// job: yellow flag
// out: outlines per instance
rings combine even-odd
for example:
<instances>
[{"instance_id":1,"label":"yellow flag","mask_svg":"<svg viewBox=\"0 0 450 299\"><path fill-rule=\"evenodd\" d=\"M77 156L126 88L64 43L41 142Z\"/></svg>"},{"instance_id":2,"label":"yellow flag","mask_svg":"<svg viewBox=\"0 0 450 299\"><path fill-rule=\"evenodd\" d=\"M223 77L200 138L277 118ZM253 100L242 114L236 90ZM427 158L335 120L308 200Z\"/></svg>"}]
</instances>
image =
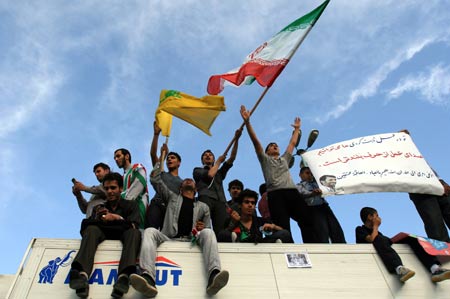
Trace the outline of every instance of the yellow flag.
<instances>
[{"instance_id":1,"label":"yellow flag","mask_svg":"<svg viewBox=\"0 0 450 299\"><path fill-rule=\"evenodd\" d=\"M172 115L163 111L158 108L156 111L155 116L156 122L159 128L161 128L161 134L164 136L169 137L170 135L171 128L172 124Z\"/></svg>"},{"instance_id":2,"label":"yellow flag","mask_svg":"<svg viewBox=\"0 0 450 299\"><path fill-rule=\"evenodd\" d=\"M226 109L223 96L205 96L201 98L197 98L181 92L173 90L162 90L160 96L160 102L155 115L157 124L162 130L162 135L168 137L170 134L172 120L172 116L177 117L195 126L207 134L211 136L209 129L221 111L225 111Z\"/></svg>"}]
</instances>

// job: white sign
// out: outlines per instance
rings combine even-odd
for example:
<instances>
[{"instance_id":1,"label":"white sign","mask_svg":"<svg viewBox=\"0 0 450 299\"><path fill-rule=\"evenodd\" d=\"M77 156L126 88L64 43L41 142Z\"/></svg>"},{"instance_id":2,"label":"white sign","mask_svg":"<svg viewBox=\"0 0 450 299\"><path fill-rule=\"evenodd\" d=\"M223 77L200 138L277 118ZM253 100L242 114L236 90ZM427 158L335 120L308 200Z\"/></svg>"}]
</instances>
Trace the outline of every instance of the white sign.
<instances>
[{"instance_id":1,"label":"white sign","mask_svg":"<svg viewBox=\"0 0 450 299\"><path fill-rule=\"evenodd\" d=\"M307 152L302 155L305 164L309 166L316 179L319 186L325 195L377 192L403 192L442 195L444 190L436 175L420 153L409 135L404 133L388 133L358 138L338 143L316 150Z\"/></svg>"}]
</instances>

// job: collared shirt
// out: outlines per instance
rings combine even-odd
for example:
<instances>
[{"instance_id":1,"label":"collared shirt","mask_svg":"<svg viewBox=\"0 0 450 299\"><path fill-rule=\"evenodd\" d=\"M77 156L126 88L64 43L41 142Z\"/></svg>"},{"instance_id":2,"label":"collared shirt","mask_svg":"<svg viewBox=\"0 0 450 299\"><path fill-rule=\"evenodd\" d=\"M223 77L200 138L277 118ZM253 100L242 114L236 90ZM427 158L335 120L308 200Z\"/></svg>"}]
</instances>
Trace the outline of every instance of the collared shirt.
<instances>
[{"instance_id":1,"label":"collared shirt","mask_svg":"<svg viewBox=\"0 0 450 299\"><path fill-rule=\"evenodd\" d=\"M309 196L311 195L313 190L315 189L319 189L319 187L316 181L301 181L298 185L297 183L297 188L300 194L301 194L305 201L308 206L316 206L321 205L328 202L320 195Z\"/></svg>"},{"instance_id":2,"label":"collared shirt","mask_svg":"<svg viewBox=\"0 0 450 299\"><path fill-rule=\"evenodd\" d=\"M207 196L211 198L222 202L226 202L226 199L223 187L223 182L229 169L234 165L225 161L219 169L216 174L212 179L208 177L209 168L208 166L202 167L198 167L194 168L193 173L193 177L195 181L198 192L199 197L203 196Z\"/></svg>"}]
</instances>

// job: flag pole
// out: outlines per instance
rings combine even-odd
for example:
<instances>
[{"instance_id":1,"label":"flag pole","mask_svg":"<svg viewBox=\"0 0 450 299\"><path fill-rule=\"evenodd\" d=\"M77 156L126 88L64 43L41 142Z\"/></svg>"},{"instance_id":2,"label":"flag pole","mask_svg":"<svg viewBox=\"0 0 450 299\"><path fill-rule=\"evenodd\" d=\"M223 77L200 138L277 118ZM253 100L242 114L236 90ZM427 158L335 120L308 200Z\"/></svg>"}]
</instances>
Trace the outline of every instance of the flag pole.
<instances>
[{"instance_id":1,"label":"flag pole","mask_svg":"<svg viewBox=\"0 0 450 299\"><path fill-rule=\"evenodd\" d=\"M258 106L270 88L272 86L267 86L262 93L259 98L256 102L252 108L249 113L250 115L251 116ZM233 136L233 138L228 145L223 155L226 156L228 152L233 145L236 140L235 136ZM244 120L238 130L243 130L245 123Z\"/></svg>"},{"instance_id":2,"label":"flag pole","mask_svg":"<svg viewBox=\"0 0 450 299\"><path fill-rule=\"evenodd\" d=\"M160 170L163 171L164 171L164 161L167 153L163 150L160 157ZM164 143L167 147L169 136L166 136L166 138Z\"/></svg>"},{"instance_id":3,"label":"flag pole","mask_svg":"<svg viewBox=\"0 0 450 299\"><path fill-rule=\"evenodd\" d=\"M288 61L290 61L293 56L296 52L299 47L313 27L314 26L310 26L307 30L303 37L300 40L292 52L288 57ZM264 90L255 104L249 113L250 115L248 116L251 116L258 106L271 86L267 86ZM233 145L235 141L235 137L233 137L226 149L223 155L226 156L228 152ZM239 128L239 130L243 130L244 126L245 126L245 122L243 122ZM272 84L274 83L273 81Z\"/></svg>"},{"instance_id":4,"label":"flag pole","mask_svg":"<svg viewBox=\"0 0 450 299\"><path fill-rule=\"evenodd\" d=\"M306 15L304 17L313 13L320 8L320 12L318 14L307 29L300 39L286 58L288 62L289 62L307 36L314 26L327 6L330 1L331 0L326 0L318 7L317 8ZM270 87L274 82L278 76L280 74L278 73L269 86L267 86L254 106L250 111L250 116L251 116L267 92ZM226 149L224 153L224 155L226 155L231 147L234 143L235 141L235 137L233 137L233 138ZM239 129L242 130L245 125L245 122L243 122ZM284 70L284 68L287 64L283 67Z\"/></svg>"}]
</instances>

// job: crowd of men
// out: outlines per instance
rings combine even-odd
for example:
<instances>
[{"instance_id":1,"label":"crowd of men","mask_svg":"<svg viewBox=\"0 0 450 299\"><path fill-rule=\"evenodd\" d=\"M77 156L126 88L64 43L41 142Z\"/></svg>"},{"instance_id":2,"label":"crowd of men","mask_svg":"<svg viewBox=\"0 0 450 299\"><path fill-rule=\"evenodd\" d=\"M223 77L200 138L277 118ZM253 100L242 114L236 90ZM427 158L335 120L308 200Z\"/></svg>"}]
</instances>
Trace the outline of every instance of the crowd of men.
<instances>
[{"instance_id":1,"label":"crowd of men","mask_svg":"<svg viewBox=\"0 0 450 299\"><path fill-rule=\"evenodd\" d=\"M179 178L181 158L178 153L169 151L167 145L163 144L158 158L158 141L161 131L155 122L150 154L153 168L148 178L155 192L153 198L149 201L148 179L146 170L142 164L132 164L131 153L126 149L117 149L114 153L114 159L118 167L123 170L123 174L111 172L109 166L103 163L96 164L93 170L100 185L89 187L74 179L73 191L81 211L87 215L81 225L81 244L70 270L70 288L74 289L79 297L87 298L89 294L89 280L97 247L105 239L120 240L123 244L117 279L113 287L111 297L120 298L129 290L130 285L145 296L151 298L157 296L155 264L158 246L165 241L193 241L201 248L208 278L206 290L207 295L214 295L228 283L229 272L222 269L219 255L217 242L293 243L290 224L291 219L298 223L304 243L346 243L342 227L325 199L309 167L302 167L299 174L301 181L296 185L290 174L289 165L300 131L301 119L296 117L292 126L294 130L285 151L281 152L278 144L272 142L263 148L251 124L249 111L243 105L240 112L260 163L265 182L259 187L259 193L245 188L243 182L237 179L230 181L227 188L231 198L227 201L223 183L236 157L242 130L236 131L231 153L228 159L223 155L216 158L212 150L206 150L200 155L202 166L193 169L193 178ZM450 227L450 187L442 181L446 192L442 196L409 194L423 220L428 237L450 243L447 227ZM357 230L357 242L372 242L376 249L381 248L386 251L390 245L378 231L380 221L375 209L361 212L363 226ZM431 267L432 278L435 282L450 278L450 271L441 268L439 263L434 260L425 264ZM387 267L399 275L402 282L408 280L414 274L396 259L394 263L386 262ZM81 191L92 194L89 200L84 199ZM162 171L161 163L165 160L166 171ZM139 257L139 267L135 265ZM257 206L261 217L256 213Z\"/></svg>"}]
</instances>

